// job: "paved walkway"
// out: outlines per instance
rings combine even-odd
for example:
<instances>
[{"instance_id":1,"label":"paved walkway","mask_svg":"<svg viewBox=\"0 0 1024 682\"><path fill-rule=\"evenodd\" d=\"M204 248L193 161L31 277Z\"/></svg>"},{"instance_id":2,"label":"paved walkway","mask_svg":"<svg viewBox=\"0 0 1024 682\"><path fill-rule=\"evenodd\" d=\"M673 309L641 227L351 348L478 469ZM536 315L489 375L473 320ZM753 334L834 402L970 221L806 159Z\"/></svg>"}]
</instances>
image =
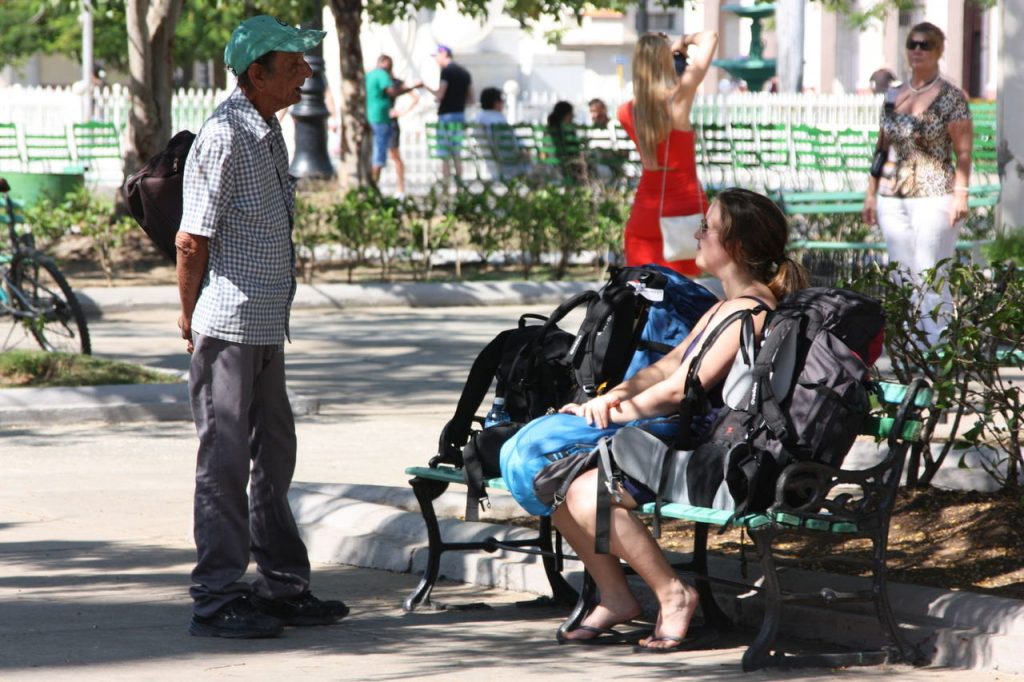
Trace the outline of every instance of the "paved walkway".
<instances>
[{"instance_id":1,"label":"paved walkway","mask_svg":"<svg viewBox=\"0 0 1024 682\"><path fill-rule=\"evenodd\" d=\"M529 595L465 585L447 586L443 592L448 602L500 604L495 609L401 614L398 604L417 581L413 575L319 563L314 576L314 591L350 601L354 613L339 625L323 629L289 631L281 640L258 642L201 641L184 634L190 608L186 592L193 554L190 523L195 437L190 423L141 421L114 424L65 422L55 404L52 423L4 427L0 461L0 605L0 679L269 679L298 674L314 679L511 679L533 674L559 679L692 677L722 679L819 679L826 671L740 674L738 664L744 641L723 640L710 652L645 657L618 650L556 646L552 635L564 612L514 609L506 604ZM483 344L526 309L516 308L297 310L293 319L295 342L288 349L290 383L297 392L322 398L321 414L299 420L298 507L304 509L333 484L351 500L407 489L403 467L423 463L433 450L439 426L450 414L470 360ZM171 308L109 314L91 323L96 353L181 371L187 364ZM319 532L317 520L349 530L393 517L397 510L379 505L346 504L332 520L300 513L317 558L331 558L323 549L334 539ZM949 598L936 604L951 612L972 612L979 628L1024 620L1019 602ZM894 667L842 671L843 676L909 679L1009 679L1008 674ZM1003 637L984 640L986 663L1015 660L1020 649L1019 624ZM383 543L371 530L362 534L363 543ZM961 647L968 651L975 640L965 637Z\"/></svg>"}]
</instances>

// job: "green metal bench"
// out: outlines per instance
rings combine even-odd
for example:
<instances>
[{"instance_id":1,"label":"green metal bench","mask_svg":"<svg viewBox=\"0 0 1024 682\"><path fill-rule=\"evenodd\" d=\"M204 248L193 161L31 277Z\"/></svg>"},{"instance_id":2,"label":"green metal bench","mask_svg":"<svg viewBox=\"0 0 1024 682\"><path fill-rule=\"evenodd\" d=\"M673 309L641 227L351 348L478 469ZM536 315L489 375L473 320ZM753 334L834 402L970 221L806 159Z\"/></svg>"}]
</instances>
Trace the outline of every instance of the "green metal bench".
<instances>
[{"instance_id":1,"label":"green metal bench","mask_svg":"<svg viewBox=\"0 0 1024 682\"><path fill-rule=\"evenodd\" d=\"M863 470L838 469L815 463L793 463L783 471L778 482L775 502L764 514L753 514L734 519L731 511L672 503L661 506L660 516L695 522L694 543L690 561L675 568L695 577L704 621L717 629L730 629L733 625L712 596L711 583L727 585L745 591L756 590L765 596L765 613L757 636L743 655L742 666L747 671L774 665L832 667L914 659L914 653L901 637L888 600L886 574L888 528L904 466L911 448L922 448L923 411L931 408L934 395L925 382L919 379L910 385L880 382L873 385L873 411L863 424L862 433L888 445L888 452L880 463ZM562 554L560 537L553 535L550 517L541 517L538 537L510 543L490 538L476 543L455 543L443 541L432 502L452 483L464 483L462 471L445 465L407 468L426 524L429 544L428 565L418 586L402 605L408 612L427 600L438 576L440 557L445 551L524 551L541 554L555 601L576 600L573 610L560 629L576 628L597 601L595 584L586 573L579 595L561 577L562 562L573 557ZM798 656L773 651L784 604L831 604L872 601L889 646L880 651ZM774 541L787 534L808 535L838 542L860 537L872 541L872 588L853 592L828 589L806 594L786 593L781 587L774 558ZM730 525L743 527L753 540L764 576L762 584L741 583L708 574L707 538L710 527ZM506 490L505 482L499 478L486 482L491 489ZM654 513L654 503L643 506L637 513L648 515Z\"/></svg>"},{"instance_id":2,"label":"green metal bench","mask_svg":"<svg viewBox=\"0 0 1024 682\"><path fill-rule=\"evenodd\" d=\"M864 191L840 191L836 192L780 192L776 194L776 201L787 216L804 215L857 214L862 211L865 195ZM999 202L1000 184L976 184L970 187L968 203L970 208L982 208L995 206Z\"/></svg>"}]
</instances>

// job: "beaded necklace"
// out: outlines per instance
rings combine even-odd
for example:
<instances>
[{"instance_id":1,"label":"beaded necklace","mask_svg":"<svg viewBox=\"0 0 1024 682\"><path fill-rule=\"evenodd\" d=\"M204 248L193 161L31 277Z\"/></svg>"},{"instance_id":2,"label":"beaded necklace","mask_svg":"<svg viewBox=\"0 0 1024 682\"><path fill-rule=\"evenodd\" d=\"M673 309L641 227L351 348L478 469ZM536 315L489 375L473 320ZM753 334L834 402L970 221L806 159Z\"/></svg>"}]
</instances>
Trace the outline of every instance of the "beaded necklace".
<instances>
[{"instance_id":1,"label":"beaded necklace","mask_svg":"<svg viewBox=\"0 0 1024 682\"><path fill-rule=\"evenodd\" d=\"M925 92L934 86L938 81L940 77L938 74L933 79L923 86L919 88L915 88L908 79L907 85L908 89L915 95L918 95Z\"/></svg>"}]
</instances>

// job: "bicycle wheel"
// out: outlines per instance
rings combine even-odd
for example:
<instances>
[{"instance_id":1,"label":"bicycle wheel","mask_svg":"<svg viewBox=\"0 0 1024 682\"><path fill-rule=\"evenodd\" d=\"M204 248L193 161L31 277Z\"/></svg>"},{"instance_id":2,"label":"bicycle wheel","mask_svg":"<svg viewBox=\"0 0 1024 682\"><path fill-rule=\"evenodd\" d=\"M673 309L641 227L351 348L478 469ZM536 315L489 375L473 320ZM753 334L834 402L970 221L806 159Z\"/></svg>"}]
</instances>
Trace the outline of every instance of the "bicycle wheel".
<instances>
[{"instance_id":1,"label":"bicycle wheel","mask_svg":"<svg viewBox=\"0 0 1024 682\"><path fill-rule=\"evenodd\" d=\"M10 268L10 296L15 315L44 351L91 354L91 345L85 317L77 298L66 280L52 260L34 251L22 250L15 255Z\"/></svg>"}]
</instances>

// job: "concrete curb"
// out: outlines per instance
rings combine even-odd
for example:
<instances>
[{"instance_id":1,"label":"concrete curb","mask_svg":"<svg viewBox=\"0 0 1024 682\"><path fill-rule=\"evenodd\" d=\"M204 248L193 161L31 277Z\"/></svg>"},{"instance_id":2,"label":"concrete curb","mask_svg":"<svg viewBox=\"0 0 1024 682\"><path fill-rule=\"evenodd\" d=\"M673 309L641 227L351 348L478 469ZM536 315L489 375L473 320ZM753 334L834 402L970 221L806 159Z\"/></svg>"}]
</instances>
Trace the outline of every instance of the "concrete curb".
<instances>
[{"instance_id":1,"label":"concrete curb","mask_svg":"<svg viewBox=\"0 0 1024 682\"><path fill-rule=\"evenodd\" d=\"M424 524L417 507L409 512L411 491L383 486L371 486L295 483L288 496L311 557L317 561L420 574L425 568L427 540ZM1024 601L896 583L890 583L890 598L905 637L937 665L961 668L1024 672L1024 662L1018 654L1024 644ZM440 575L445 578L478 585L548 595L548 584L538 557L501 552L449 552L442 556ZM843 617L837 619L835 609L809 606L788 607L780 635L841 645L874 647L883 644L878 622L869 605L842 606ZM478 541L492 535L499 538L529 536L533 531L495 523L470 523L443 517L440 523L442 535L449 541ZM715 586L719 604L744 627L756 629L760 625L761 601L750 593ZM807 592L816 591L827 581L840 589L865 589L867 579L785 569L781 573L783 584ZM715 575L734 580L741 580L739 560L712 557L711 570ZM464 495L454 492L438 500L438 515L464 503ZM760 578L756 562L748 567L753 578ZM647 594L640 600L649 608L654 600ZM569 581L578 584L578 571L568 574Z\"/></svg>"},{"instance_id":2,"label":"concrete curb","mask_svg":"<svg viewBox=\"0 0 1024 682\"><path fill-rule=\"evenodd\" d=\"M327 308L342 309L390 307L441 307L557 303L577 293L600 286L600 282L511 282L321 284L299 284L292 308ZM76 291L87 316L94 316L115 312L159 308L177 309L180 305L177 289L171 285L111 288L91 287Z\"/></svg>"},{"instance_id":3,"label":"concrete curb","mask_svg":"<svg viewBox=\"0 0 1024 682\"><path fill-rule=\"evenodd\" d=\"M598 281L584 282L556 282L503 281L497 282L323 284L298 284L293 308L323 308L346 309L390 307L439 307L546 304L555 305L580 292L599 288L603 283ZM176 286L111 287L87 287L76 291L87 315L95 316L107 313L159 308L177 309L180 305ZM718 295L722 294L720 283L715 279L703 278L696 281Z\"/></svg>"},{"instance_id":4,"label":"concrete curb","mask_svg":"<svg viewBox=\"0 0 1024 682\"><path fill-rule=\"evenodd\" d=\"M187 383L167 383L162 384L107 385L99 386L36 388L20 388L0 390L0 427L50 423L56 421L91 421L118 422L141 421L192 421ZM319 413L320 399L288 393L293 412L298 417Z\"/></svg>"}]
</instances>

